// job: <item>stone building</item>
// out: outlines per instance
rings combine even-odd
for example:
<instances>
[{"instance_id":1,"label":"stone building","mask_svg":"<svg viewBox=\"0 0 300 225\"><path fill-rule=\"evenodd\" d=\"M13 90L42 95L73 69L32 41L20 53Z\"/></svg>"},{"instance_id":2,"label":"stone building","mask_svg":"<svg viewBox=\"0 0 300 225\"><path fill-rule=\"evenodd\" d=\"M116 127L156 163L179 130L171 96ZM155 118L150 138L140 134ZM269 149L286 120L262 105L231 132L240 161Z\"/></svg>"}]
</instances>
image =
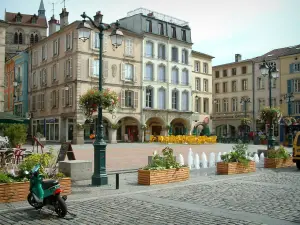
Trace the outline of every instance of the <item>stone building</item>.
<instances>
[{"instance_id":1,"label":"stone building","mask_svg":"<svg viewBox=\"0 0 300 225\"><path fill-rule=\"evenodd\" d=\"M6 50L5 46L6 30L9 25L4 21L2 20L0 20L0 112L3 112L4 110L4 96L5 82L4 83L5 77L5 50Z\"/></svg>"}]
</instances>

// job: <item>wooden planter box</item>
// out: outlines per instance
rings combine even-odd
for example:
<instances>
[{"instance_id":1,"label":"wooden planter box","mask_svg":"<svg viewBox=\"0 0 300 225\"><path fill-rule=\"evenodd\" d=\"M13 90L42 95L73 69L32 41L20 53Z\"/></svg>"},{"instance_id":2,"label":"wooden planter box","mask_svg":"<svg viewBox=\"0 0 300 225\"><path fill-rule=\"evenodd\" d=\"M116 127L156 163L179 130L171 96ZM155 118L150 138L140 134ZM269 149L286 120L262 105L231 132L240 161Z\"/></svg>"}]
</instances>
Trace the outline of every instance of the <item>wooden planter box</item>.
<instances>
[{"instance_id":1,"label":"wooden planter box","mask_svg":"<svg viewBox=\"0 0 300 225\"><path fill-rule=\"evenodd\" d=\"M0 184L0 203L5 203L23 201L27 200L27 197L29 193L29 182L17 182L13 183L4 183ZM67 195L71 194L71 179L69 178L64 178L59 181L62 189L63 191L62 195Z\"/></svg>"},{"instance_id":2,"label":"wooden planter box","mask_svg":"<svg viewBox=\"0 0 300 225\"><path fill-rule=\"evenodd\" d=\"M177 169L155 170L138 170L138 184L145 185L163 184L175 182L185 181L189 179L190 171L188 167L185 167Z\"/></svg>"},{"instance_id":3,"label":"wooden planter box","mask_svg":"<svg viewBox=\"0 0 300 225\"><path fill-rule=\"evenodd\" d=\"M217 174L222 175L239 174L253 172L257 171L256 170L256 164L254 161L250 161L247 167L242 164L237 162L230 163L218 162L217 165Z\"/></svg>"},{"instance_id":4,"label":"wooden planter box","mask_svg":"<svg viewBox=\"0 0 300 225\"><path fill-rule=\"evenodd\" d=\"M264 168L277 168L290 167L295 165L296 164L292 161L292 157L291 157L287 159L286 160L277 158L265 158L264 161Z\"/></svg>"}]
</instances>

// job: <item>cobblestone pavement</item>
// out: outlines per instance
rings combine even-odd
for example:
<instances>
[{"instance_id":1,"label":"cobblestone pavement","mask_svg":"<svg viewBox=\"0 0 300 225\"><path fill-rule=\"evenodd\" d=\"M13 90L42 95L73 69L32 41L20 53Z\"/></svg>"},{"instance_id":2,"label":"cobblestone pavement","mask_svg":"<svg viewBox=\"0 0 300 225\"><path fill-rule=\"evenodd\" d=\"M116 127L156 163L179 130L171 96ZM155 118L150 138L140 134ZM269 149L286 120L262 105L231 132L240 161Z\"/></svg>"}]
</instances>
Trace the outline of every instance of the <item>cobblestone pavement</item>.
<instances>
[{"instance_id":1,"label":"cobblestone pavement","mask_svg":"<svg viewBox=\"0 0 300 225\"><path fill-rule=\"evenodd\" d=\"M73 188L74 194L70 196L67 202L70 212L75 213L77 217L68 216L64 219L59 219L46 208L39 213L24 203L6 204L0 204L0 224L58 224L129 224L153 224L163 225L167 224L219 225L228 224L232 225L243 224L295 225L300 223L300 172L293 167L286 169L269 170L259 169L256 173L227 176L216 176L211 169L205 172L193 171L190 180L185 182L147 187L136 185L136 174L129 174L122 176L121 190L113 190L113 179L111 178L111 186L103 187L90 187L85 182L75 184Z\"/></svg>"}]
</instances>

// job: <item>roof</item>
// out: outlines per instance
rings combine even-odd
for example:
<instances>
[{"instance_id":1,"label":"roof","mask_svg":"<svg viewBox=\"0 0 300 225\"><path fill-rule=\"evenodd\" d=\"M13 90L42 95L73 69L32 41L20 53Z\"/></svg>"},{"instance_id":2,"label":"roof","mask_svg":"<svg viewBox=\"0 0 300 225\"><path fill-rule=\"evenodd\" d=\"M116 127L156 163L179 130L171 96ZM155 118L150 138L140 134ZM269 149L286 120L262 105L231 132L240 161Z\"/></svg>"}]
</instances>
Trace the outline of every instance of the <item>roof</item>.
<instances>
[{"instance_id":1,"label":"roof","mask_svg":"<svg viewBox=\"0 0 300 225\"><path fill-rule=\"evenodd\" d=\"M39 8L40 11L45 11L45 9L44 5L43 0L41 0Z\"/></svg>"},{"instance_id":2,"label":"roof","mask_svg":"<svg viewBox=\"0 0 300 225\"><path fill-rule=\"evenodd\" d=\"M192 54L197 54L202 56L207 57L211 59L215 58L216 57L203 53L198 51L192 50Z\"/></svg>"},{"instance_id":3,"label":"roof","mask_svg":"<svg viewBox=\"0 0 300 225\"><path fill-rule=\"evenodd\" d=\"M36 15L35 14L33 15L17 13L6 12L5 15L5 21L9 23L10 24L15 24L28 26L37 27L41 27L46 28L48 27L46 18L44 17L39 17ZM16 22L16 16L19 14L22 16L21 22ZM36 16L37 17L37 21L34 25L31 21L34 16Z\"/></svg>"},{"instance_id":4,"label":"roof","mask_svg":"<svg viewBox=\"0 0 300 225\"><path fill-rule=\"evenodd\" d=\"M241 60L237 62L233 62L219 65L213 66L213 68L224 66L229 66L241 63L253 62L252 61L251 59L247 59L245 60Z\"/></svg>"}]
</instances>

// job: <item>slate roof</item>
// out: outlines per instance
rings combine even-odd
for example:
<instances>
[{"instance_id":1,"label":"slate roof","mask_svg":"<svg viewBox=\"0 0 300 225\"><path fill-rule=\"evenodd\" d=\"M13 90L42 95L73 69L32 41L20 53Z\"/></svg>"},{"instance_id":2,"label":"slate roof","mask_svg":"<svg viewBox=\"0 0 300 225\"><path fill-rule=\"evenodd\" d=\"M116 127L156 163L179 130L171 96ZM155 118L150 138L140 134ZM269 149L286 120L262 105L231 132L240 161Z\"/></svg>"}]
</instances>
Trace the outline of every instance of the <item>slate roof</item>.
<instances>
[{"instance_id":1,"label":"slate roof","mask_svg":"<svg viewBox=\"0 0 300 225\"><path fill-rule=\"evenodd\" d=\"M16 17L18 13L5 12L5 21L11 24L20 25L22 25L34 27L39 27L46 28L48 27L46 18L44 17L38 17L38 16L34 14L35 15L24 14L20 14L22 17L21 22L16 22ZM35 16L37 17L37 21L35 24L31 22L31 21L34 15Z\"/></svg>"},{"instance_id":2,"label":"slate roof","mask_svg":"<svg viewBox=\"0 0 300 225\"><path fill-rule=\"evenodd\" d=\"M203 55L204 56L212 59L216 57L209 55L205 53L200 52L198 51L192 50L192 54L196 54Z\"/></svg>"}]
</instances>

